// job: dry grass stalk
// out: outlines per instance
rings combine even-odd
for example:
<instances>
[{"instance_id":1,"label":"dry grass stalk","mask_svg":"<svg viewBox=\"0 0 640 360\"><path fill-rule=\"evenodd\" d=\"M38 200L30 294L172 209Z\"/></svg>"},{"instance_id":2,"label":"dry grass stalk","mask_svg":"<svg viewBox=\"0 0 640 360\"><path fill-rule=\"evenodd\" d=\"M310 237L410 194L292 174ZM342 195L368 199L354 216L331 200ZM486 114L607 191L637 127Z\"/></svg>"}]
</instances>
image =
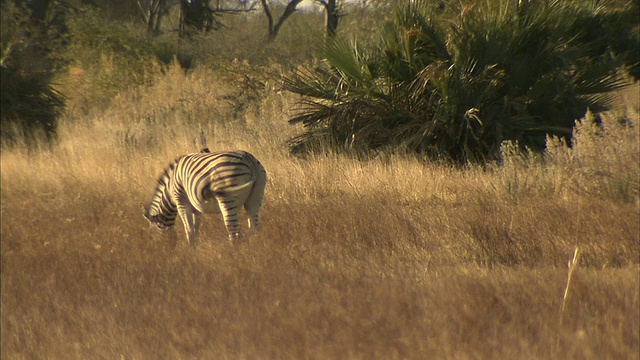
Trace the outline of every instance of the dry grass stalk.
<instances>
[{"instance_id":1,"label":"dry grass stalk","mask_svg":"<svg viewBox=\"0 0 640 360\"><path fill-rule=\"evenodd\" d=\"M573 258L568 262L568 272L567 281L564 292L561 310L561 316L560 318L562 323L562 317L564 313L569 292L572 276L574 271L577 267L579 258L579 247L576 246L573 254Z\"/></svg>"}]
</instances>

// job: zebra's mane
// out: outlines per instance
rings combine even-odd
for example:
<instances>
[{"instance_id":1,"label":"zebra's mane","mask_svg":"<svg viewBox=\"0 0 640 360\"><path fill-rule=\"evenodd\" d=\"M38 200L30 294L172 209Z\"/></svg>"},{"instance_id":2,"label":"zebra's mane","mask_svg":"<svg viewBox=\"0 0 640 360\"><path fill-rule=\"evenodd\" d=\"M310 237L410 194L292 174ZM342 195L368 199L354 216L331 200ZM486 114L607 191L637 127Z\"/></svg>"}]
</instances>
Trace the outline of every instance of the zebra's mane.
<instances>
[{"instance_id":1,"label":"zebra's mane","mask_svg":"<svg viewBox=\"0 0 640 360\"><path fill-rule=\"evenodd\" d=\"M164 168L162 173L160 177L158 178L157 183L159 185L168 186L167 181L171 178L172 174L171 173L175 168L178 162L183 158L195 154L199 154L197 153L193 153L189 154L182 155L177 157ZM211 153L209 149L206 147L201 149L199 153L205 153Z\"/></svg>"}]
</instances>

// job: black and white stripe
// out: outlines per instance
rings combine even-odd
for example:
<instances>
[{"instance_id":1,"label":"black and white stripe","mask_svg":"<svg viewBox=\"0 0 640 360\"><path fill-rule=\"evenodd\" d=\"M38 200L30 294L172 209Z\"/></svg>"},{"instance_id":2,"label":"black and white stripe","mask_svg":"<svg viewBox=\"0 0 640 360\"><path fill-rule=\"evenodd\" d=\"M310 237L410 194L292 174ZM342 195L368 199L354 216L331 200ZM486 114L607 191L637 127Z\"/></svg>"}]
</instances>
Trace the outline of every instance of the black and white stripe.
<instances>
[{"instance_id":1,"label":"black and white stripe","mask_svg":"<svg viewBox=\"0 0 640 360\"><path fill-rule=\"evenodd\" d=\"M222 213L226 228L232 241L240 236L239 212L243 205L248 214L249 227L258 230L258 214L262 203L267 177L265 169L255 157L246 151L210 152L206 148L199 153L189 154L178 158L165 169L160 177L151 204L145 209L144 216L161 230L174 226L178 213L183 221L188 241L194 246L197 241L202 213Z\"/></svg>"}]
</instances>

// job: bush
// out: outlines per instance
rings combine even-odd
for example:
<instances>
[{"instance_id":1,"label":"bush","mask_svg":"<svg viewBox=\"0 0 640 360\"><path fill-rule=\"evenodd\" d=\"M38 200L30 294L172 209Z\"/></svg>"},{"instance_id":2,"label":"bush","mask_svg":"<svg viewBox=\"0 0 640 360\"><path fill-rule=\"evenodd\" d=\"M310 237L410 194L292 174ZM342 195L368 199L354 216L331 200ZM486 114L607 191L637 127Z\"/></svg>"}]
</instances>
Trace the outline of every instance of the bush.
<instances>
[{"instance_id":1,"label":"bush","mask_svg":"<svg viewBox=\"0 0 640 360\"><path fill-rule=\"evenodd\" d=\"M63 12L53 5L47 9L49 16L41 18L35 15L35 10L23 5L15 5L9 2L2 2L2 26L1 30L2 56L0 66L1 95L0 99L1 113L0 119L1 141L3 146L10 146L23 141L30 146L36 145L42 138L49 142L55 138L57 118L65 103L65 97L53 87L53 80L59 65L54 59L55 50L61 45L65 29Z\"/></svg>"},{"instance_id":2,"label":"bush","mask_svg":"<svg viewBox=\"0 0 640 360\"><path fill-rule=\"evenodd\" d=\"M398 10L394 20L386 24L375 47L359 47L357 41L336 40L321 47L324 62L315 67L304 68L286 81L287 90L306 96L297 115L289 123L303 125L307 130L289 141L293 154L330 148L356 153L407 150L432 158L443 158L459 162L488 160L498 157L501 143L506 140L516 141L523 147L539 150L544 148L547 134L570 139L574 122L589 108L596 112L606 109L609 101L607 93L624 85L616 75L619 67L634 49L619 49L620 56L604 56L607 49L594 50L595 44L604 45L608 32L580 36L589 24L597 22L603 26L614 23L614 19L628 22L622 28L630 32L617 35L623 38L633 38L629 15L634 9L633 5L619 7L601 5L581 8L568 2L523 2L504 0L469 5L460 4L455 8L430 5L425 1L416 1ZM605 13L608 21L600 21Z\"/></svg>"}]
</instances>

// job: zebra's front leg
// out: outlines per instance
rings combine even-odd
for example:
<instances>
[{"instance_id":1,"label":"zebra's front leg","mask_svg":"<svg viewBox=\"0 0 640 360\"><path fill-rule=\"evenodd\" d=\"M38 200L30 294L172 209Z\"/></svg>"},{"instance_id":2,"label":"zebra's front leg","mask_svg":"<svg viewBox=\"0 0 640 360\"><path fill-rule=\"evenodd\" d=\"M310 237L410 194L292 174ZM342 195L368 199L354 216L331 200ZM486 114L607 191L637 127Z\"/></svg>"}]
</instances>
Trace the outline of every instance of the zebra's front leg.
<instances>
[{"instance_id":1,"label":"zebra's front leg","mask_svg":"<svg viewBox=\"0 0 640 360\"><path fill-rule=\"evenodd\" d=\"M193 216L193 239L194 243L192 245L196 246L195 245L198 240L199 236L199 232L201 223L201 215L202 215L199 211L195 210L194 209Z\"/></svg>"},{"instance_id":2,"label":"zebra's front leg","mask_svg":"<svg viewBox=\"0 0 640 360\"><path fill-rule=\"evenodd\" d=\"M178 206L178 210L184 226L187 239L190 244L195 247L197 243L197 239L199 230L200 220L200 216L199 212L189 205L182 205L182 204Z\"/></svg>"}]
</instances>

